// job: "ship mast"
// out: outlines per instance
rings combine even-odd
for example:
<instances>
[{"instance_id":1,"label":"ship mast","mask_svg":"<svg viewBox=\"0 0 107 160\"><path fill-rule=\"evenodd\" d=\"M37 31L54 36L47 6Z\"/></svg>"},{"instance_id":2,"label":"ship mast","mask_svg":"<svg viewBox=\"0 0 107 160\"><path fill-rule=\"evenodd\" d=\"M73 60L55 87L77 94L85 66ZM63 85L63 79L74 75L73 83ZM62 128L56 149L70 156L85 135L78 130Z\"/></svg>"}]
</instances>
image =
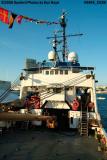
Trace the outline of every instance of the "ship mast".
<instances>
[{"instance_id":1,"label":"ship mast","mask_svg":"<svg viewBox=\"0 0 107 160\"><path fill-rule=\"evenodd\" d=\"M62 29L63 33L63 46L62 51L63 59L63 63L65 61L66 51L66 23L65 16L65 12L63 12L61 17L59 18L61 19L60 24L63 30Z\"/></svg>"},{"instance_id":2,"label":"ship mast","mask_svg":"<svg viewBox=\"0 0 107 160\"><path fill-rule=\"evenodd\" d=\"M56 58L58 62L59 60L59 58L57 48L58 43L57 36L56 32L54 32L53 47L53 48L56 54Z\"/></svg>"},{"instance_id":3,"label":"ship mast","mask_svg":"<svg viewBox=\"0 0 107 160\"><path fill-rule=\"evenodd\" d=\"M83 34L82 33L76 34L66 35L66 28L67 24L66 23L66 19L65 14L67 13L63 12L61 17L60 18L60 25L62 28L62 32L63 32L62 36L57 37L60 38L62 37L63 39L62 43L63 42L62 50L62 54L63 62L65 62L66 54L67 54L66 51L66 41L67 37L76 36L82 36Z\"/></svg>"}]
</instances>

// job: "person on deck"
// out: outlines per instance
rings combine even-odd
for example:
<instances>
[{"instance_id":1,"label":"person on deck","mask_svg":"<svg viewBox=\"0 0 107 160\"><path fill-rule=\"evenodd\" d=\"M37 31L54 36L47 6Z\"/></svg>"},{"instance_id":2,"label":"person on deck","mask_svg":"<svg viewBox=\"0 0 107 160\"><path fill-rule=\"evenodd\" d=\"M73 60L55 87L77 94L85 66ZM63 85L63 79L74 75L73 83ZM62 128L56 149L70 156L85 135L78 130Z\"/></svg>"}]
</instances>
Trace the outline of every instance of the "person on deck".
<instances>
[{"instance_id":1,"label":"person on deck","mask_svg":"<svg viewBox=\"0 0 107 160\"><path fill-rule=\"evenodd\" d=\"M84 91L84 92L81 96L81 102L83 111L84 110L86 110L88 105L91 101L90 93L88 93L88 89L87 87Z\"/></svg>"}]
</instances>

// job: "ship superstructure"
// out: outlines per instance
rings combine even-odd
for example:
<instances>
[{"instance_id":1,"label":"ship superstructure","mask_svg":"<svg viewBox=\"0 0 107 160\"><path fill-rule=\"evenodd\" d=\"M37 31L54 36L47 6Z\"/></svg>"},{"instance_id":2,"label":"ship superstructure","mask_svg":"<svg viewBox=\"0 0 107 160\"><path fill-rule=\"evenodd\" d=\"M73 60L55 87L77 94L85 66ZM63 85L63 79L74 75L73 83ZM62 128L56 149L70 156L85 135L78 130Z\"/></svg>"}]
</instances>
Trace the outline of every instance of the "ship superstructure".
<instances>
[{"instance_id":1,"label":"ship superstructure","mask_svg":"<svg viewBox=\"0 0 107 160\"><path fill-rule=\"evenodd\" d=\"M66 27L65 13L63 13L60 19L60 23L62 30L62 35L58 37L57 32L55 32L53 37L48 37L48 38L53 38L53 50L49 52L48 57L48 61L39 62L29 59L28 59L26 64L26 68L24 69L25 73L21 75L20 79L21 81L20 95L20 99L25 99L25 106L29 111L34 112L38 115L45 115L56 116L56 126L52 126L52 122L49 122L48 127L55 128L53 127L64 129L68 128L79 129L80 133L88 136L89 130L94 130L99 124L100 118L97 109L96 97L95 88L95 82L94 67L82 67L79 62L78 55L74 52L70 52L68 55L67 44L67 37L74 36L74 35L66 35L65 31ZM58 45L62 42L62 60L59 56ZM75 34L80 36L83 34ZM39 124L42 125L42 123Z\"/></svg>"}]
</instances>

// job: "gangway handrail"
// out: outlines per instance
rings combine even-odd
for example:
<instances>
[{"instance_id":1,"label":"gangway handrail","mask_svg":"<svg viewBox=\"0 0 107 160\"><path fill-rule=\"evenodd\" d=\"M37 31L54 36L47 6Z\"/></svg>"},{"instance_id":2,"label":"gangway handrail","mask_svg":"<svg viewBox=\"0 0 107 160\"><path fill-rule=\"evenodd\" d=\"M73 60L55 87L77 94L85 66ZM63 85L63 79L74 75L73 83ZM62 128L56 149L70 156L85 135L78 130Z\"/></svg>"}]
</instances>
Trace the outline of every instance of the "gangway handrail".
<instances>
[{"instance_id":1,"label":"gangway handrail","mask_svg":"<svg viewBox=\"0 0 107 160\"><path fill-rule=\"evenodd\" d=\"M9 93L10 93L11 89L13 89L13 86L14 88L19 80L20 74L15 80L15 82L14 80L11 86L12 87L7 88L0 96L0 102L1 102L6 98Z\"/></svg>"},{"instance_id":2,"label":"gangway handrail","mask_svg":"<svg viewBox=\"0 0 107 160\"><path fill-rule=\"evenodd\" d=\"M80 79L76 82L77 81L72 81L75 82L73 85L71 81L72 86L76 85L86 80L87 79L82 79L84 80ZM45 95L42 99L42 100L56 94L59 94L57 93L56 93L52 91L49 93L54 93L50 95L46 95L46 98ZM63 86L62 90L66 89L65 88L65 86ZM85 78L86 74L85 75L80 78ZM77 76L77 78L78 78L78 77Z\"/></svg>"},{"instance_id":3,"label":"gangway handrail","mask_svg":"<svg viewBox=\"0 0 107 160\"><path fill-rule=\"evenodd\" d=\"M80 80L80 78L84 78L86 76L86 74L85 75L81 75L77 77L74 77L73 79L71 79L60 84L60 85L62 85L62 88L64 88L65 86L64 84L67 82L69 82L70 83L70 81L71 81L71 83L76 82L76 80ZM50 94L50 93L55 93L53 91L49 91L47 92L45 91L45 93L41 95L44 95L48 93ZM56 84L56 85L55 84L50 84L51 86L56 86L56 87L59 86L59 84ZM66 84L67 85L68 83ZM72 81L71 80L72 80Z\"/></svg>"}]
</instances>

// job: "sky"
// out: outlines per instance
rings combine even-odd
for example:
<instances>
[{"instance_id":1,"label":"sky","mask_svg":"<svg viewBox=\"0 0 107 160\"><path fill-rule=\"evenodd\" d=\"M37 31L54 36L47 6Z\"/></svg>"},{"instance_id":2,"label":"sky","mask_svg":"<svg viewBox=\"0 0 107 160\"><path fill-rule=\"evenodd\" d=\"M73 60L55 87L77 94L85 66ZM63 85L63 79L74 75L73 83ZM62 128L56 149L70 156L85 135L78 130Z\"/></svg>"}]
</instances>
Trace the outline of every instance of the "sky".
<instances>
[{"instance_id":1,"label":"sky","mask_svg":"<svg viewBox=\"0 0 107 160\"><path fill-rule=\"evenodd\" d=\"M32 4L28 3L24 4L3 4L4 1L0 0L0 6L6 9L19 15L24 15L35 19L46 20L51 22L53 21L58 22L63 10L66 11L67 22L67 26L66 33L69 34L81 33L85 34L81 37L72 37L68 38L68 47L70 52L75 51L78 55L81 66L94 66L95 68L96 79L100 82L98 84L107 85L107 0L104 0L106 4L98 4L100 0L94 0L94 4L85 3L84 0L52 0L60 2L57 4ZM14 22L13 28L9 29L7 24L5 24L0 21L0 80L5 80L14 81L18 77L22 70L25 66L25 58L33 58L39 61L41 61L48 58L48 53L52 48L51 41L46 39L46 37L52 36L54 30L59 30L61 26L57 25L35 24L36 23L26 22L24 19L21 24ZM44 0L30 0L33 2L40 2L40 1L44 2ZM45 0L50 3L51 3L51 0ZM27 0L21 0L27 2ZM91 0L86 2L92 2ZM20 0L15 0L18 1Z\"/></svg>"}]
</instances>

